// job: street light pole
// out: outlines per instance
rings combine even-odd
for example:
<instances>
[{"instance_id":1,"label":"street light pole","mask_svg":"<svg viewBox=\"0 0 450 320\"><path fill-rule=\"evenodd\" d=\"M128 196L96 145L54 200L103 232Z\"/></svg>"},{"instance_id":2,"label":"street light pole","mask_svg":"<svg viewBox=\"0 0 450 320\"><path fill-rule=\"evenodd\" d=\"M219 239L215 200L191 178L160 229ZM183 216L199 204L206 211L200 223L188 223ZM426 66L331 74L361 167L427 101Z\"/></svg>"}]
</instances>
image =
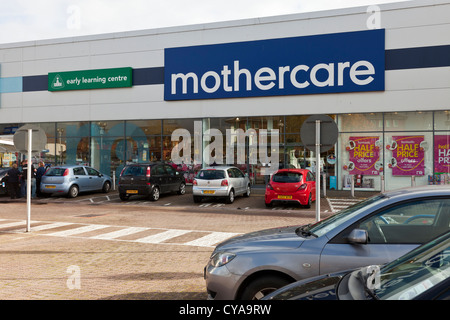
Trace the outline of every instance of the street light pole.
<instances>
[{"instance_id":1,"label":"street light pole","mask_svg":"<svg viewBox=\"0 0 450 320\"><path fill-rule=\"evenodd\" d=\"M31 184L32 162L32 129L28 129L28 140L27 171L27 221L26 232L30 232L30 228L31 208Z\"/></svg>"},{"instance_id":2,"label":"street light pole","mask_svg":"<svg viewBox=\"0 0 450 320\"><path fill-rule=\"evenodd\" d=\"M315 140L316 152L316 180L316 222L320 221L320 181L321 179L320 170L320 125L321 121L320 120L316 120L316 142Z\"/></svg>"}]
</instances>

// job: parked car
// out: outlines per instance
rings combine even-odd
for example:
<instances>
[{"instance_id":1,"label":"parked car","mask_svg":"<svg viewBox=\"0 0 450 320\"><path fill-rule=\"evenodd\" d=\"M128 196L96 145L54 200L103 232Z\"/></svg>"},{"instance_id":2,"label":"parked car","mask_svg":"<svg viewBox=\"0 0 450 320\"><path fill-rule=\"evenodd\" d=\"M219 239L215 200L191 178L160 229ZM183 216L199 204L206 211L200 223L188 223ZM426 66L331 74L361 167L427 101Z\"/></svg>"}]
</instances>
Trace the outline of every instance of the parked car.
<instances>
[{"instance_id":1,"label":"parked car","mask_svg":"<svg viewBox=\"0 0 450 320\"><path fill-rule=\"evenodd\" d=\"M109 192L111 188L112 182L110 177L101 173L95 169L87 166L75 165L71 166L58 166L52 167L42 176L40 190L42 194L57 194L66 195L69 197L73 198L77 197L80 192L88 192L101 191L105 193Z\"/></svg>"},{"instance_id":2,"label":"parked car","mask_svg":"<svg viewBox=\"0 0 450 320\"><path fill-rule=\"evenodd\" d=\"M227 203L233 203L236 195L242 195L249 198L251 191L251 184L248 175L245 175L242 171L235 167L231 166L214 166L200 170L193 182L193 198L194 202L198 203L204 198L215 198L220 197L225 198Z\"/></svg>"},{"instance_id":3,"label":"parked car","mask_svg":"<svg viewBox=\"0 0 450 320\"><path fill-rule=\"evenodd\" d=\"M316 201L316 184L314 176L308 169L280 169L274 173L266 187L265 196L265 205L269 207L276 203L296 203L304 206L310 209L312 201Z\"/></svg>"},{"instance_id":4,"label":"parked car","mask_svg":"<svg viewBox=\"0 0 450 320\"><path fill-rule=\"evenodd\" d=\"M450 300L450 232L421 246L388 264L381 266L370 266L351 271L346 271L324 275L294 283L280 289L266 296L264 300L373 300Z\"/></svg>"},{"instance_id":5,"label":"parked car","mask_svg":"<svg viewBox=\"0 0 450 320\"><path fill-rule=\"evenodd\" d=\"M0 168L0 195L8 194L7 183L8 177L6 176L7 172L10 168Z\"/></svg>"},{"instance_id":6,"label":"parked car","mask_svg":"<svg viewBox=\"0 0 450 320\"><path fill-rule=\"evenodd\" d=\"M369 198L314 224L276 228L249 233L232 238L221 243L214 250L204 271L209 299L259 299L279 288L293 282L324 274L376 264L385 264L399 257L439 235L449 231L450 213L450 188L443 186L427 186L420 188L413 188L388 192Z\"/></svg>"},{"instance_id":7,"label":"parked car","mask_svg":"<svg viewBox=\"0 0 450 320\"><path fill-rule=\"evenodd\" d=\"M120 175L119 182L119 193L120 199L124 201L129 199L130 196L135 195L142 195L149 196L151 201L157 201L162 193L175 192L181 195L185 194L185 181L183 176L170 165L163 163L146 163L144 164L132 164L125 166Z\"/></svg>"}]
</instances>

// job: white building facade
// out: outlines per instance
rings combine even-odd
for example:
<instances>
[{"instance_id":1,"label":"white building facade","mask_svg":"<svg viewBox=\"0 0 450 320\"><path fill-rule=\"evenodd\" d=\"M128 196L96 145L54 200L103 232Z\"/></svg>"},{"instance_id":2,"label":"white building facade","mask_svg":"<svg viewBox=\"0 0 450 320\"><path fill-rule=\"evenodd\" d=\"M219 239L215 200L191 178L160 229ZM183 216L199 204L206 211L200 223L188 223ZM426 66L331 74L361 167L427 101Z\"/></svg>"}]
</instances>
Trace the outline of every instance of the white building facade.
<instances>
[{"instance_id":1,"label":"white building facade","mask_svg":"<svg viewBox=\"0 0 450 320\"><path fill-rule=\"evenodd\" d=\"M450 165L450 14L449 1L424 0L310 13L112 34L0 45L0 141L7 141L18 127L32 123L45 130L48 142L45 150L35 157L52 164L87 163L108 174L119 172L127 162L172 161L173 151L180 141L173 136L175 129L184 129L190 140L185 146L180 166L189 182L200 166L214 162L234 163L249 174L255 184L264 184L262 169L268 160L254 155L252 146L268 134L268 155L278 149L277 164L283 167L315 167L315 155L302 144L300 129L309 115L322 114L331 116L337 124L340 133L334 147L322 154L320 166L328 179L328 187L342 189L349 187L349 177L355 177L356 187L365 190L379 190L434 183L449 183ZM227 158L226 131L239 129L247 135L244 160L236 154ZM8 166L20 157L4 142L0 147L2 166ZM223 133L221 143L207 135ZM278 143L273 138L272 133L277 133Z\"/></svg>"}]
</instances>

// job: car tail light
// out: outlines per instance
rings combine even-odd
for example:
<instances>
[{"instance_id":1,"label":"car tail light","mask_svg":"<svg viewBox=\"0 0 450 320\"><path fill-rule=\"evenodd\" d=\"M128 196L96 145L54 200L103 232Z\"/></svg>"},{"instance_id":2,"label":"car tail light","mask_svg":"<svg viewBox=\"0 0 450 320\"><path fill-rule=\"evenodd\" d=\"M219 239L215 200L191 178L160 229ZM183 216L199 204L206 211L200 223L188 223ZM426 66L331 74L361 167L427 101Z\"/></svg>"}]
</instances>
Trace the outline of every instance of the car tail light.
<instances>
[{"instance_id":1,"label":"car tail light","mask_svg":"<svg viewBox=\"0 0 450 320\"><path fill-rule=\"evenodd\" d=\"M63 172L63 176L68 176L69 174L69 169L65 169L64 174Z\"/></svg>"},{"instance_id":2,"label":"car tail light","mask_svg":"<svg viewBox=\"0 0 450 320\"><path fill-rule=\"evenodd\" d=\"M147 167L146 176L148 178L150 178L151 174L151 169L149 166Z\"/></svg>"},{"instance_id":3,"label":"car tail light","mask_svg":"<svg viewBox=\"0 0 450 320\"><path fill-rule=\"evenodd\" d=\"M266 187L266 188L270 190L274 190L270 183L268 183Z\"/></svg>"},{"instance_id":4,"label":"car tail light","mask_svg":"<svg viewBox=\"0 0 450 320\"><path fill-rule=\"evenodd\" d=\"M229 180L225 179L221 181L221 186L228 186L228 181Z\"/></svg>"},{"instance_id":5,"label":"car tail light","mask_svg":"<svg viewBox=\"0 0 450 320\"><path fill-rule=\"evenodd\" d=\"M193 185L196 186L198 185L197 181L195 178L193 181Z\"/></svg>"},{"instance_id":6,"label":"car tail light","mask_svg":"<svg viewBox=\"0 0 450 320\"><path fill-rule=\"evenodd\" d=\"M297 190L297 191L301 191L306 189L307 188L307 184L305 183L301 185Z\"/></svg>"}]
</instances>

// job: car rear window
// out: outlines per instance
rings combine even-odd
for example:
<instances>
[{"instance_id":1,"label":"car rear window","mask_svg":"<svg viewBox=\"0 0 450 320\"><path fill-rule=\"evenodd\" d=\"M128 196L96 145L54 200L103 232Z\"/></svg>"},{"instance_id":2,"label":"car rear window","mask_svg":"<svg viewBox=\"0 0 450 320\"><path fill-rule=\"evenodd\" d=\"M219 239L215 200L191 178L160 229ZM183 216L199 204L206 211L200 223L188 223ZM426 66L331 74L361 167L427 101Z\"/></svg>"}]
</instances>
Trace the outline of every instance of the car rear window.
<instances>
[{"instance_id":1,"label":"car rear window","mask_svg":"<svg viewBox=\"0 0 450 320\"><path fill-rule=\"evenodd\" d=\"M44 174L47 176L63 176L65 172L66 168L62 168L54 167L56 168L51 168Z\"/></svg>"},{"instance_id":2,"label":"car rear window","mask_svg":"<svg viewBox=\"0 0 450 320\"><path fill-rule=\"evenodd\" d=\"M146 174L146 167L142 166L129 166L125 168L122 174L124 176L145 176Z\"/></svg>"},{"instance_id":3,"label":"car rear window","mask_svg":"<svg viewBox=\"0 0 450 320\"><path fill-rule=\"evenodd\" d=\"M300 182L302 177L302 174L295 172L279 172L274 175L272 180L273 182L284 183L293 183Z\"/></svg>"},{"instance_id":4,"label":"car rear window","mask_svg":"<svg viewBox=\"0 0 450 320\"><path fill-rule=\"evenodd\" d=\"M196 178L199 179L210 180L219 179L223 179L225 178L225 174L224 170L201 170L198 174Z\"/></svg>"}]
</instances>

